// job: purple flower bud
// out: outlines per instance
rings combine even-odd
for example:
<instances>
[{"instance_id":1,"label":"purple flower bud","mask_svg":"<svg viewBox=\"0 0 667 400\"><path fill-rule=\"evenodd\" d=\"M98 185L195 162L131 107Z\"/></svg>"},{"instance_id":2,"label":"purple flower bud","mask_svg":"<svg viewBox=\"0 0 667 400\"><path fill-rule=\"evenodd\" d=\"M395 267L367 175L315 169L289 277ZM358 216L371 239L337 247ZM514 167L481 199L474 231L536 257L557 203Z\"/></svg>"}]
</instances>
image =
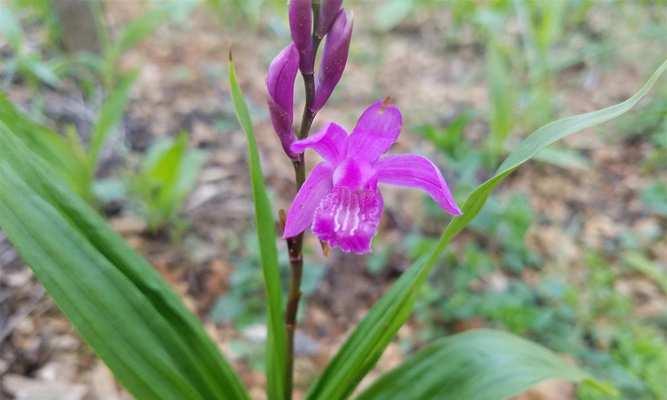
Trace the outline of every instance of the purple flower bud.
<instances>
[{"instance_id":1,"label":"purple flower bud","mask_svg":"<svg viewBox=\"0 0 667 400\"><path fill-rule=\"evenodd\" d=\"M309 74L313 73L314 60L314 56L312 40L312 4L311 0L289 0L289 20L292 39L299 52L300 58L300 65L301 71L305 74Z\"/></svg>"},{"instance_id":2,"label":"purple flower bud","mask_svg":"<svg viewBox=\"0 0 667 400\"><path fill-rule=\"evenodd\" d=\"M316 112L320 110L327 101L341 77L346 65L353 25L353 19L351 14L349 15L342 9L338 14L326 38L320 69L317 78L314 101L311 110Z\"/></svg>"},{"instance_id":3,"label":"purple flower bud","mask_svg":"<svg viewBox=\"0 0 667 400\"><path fill-rule=\"evenodd\" d=\"M335 19L338 14L342 4L343 0L322 0L320 4L319 15L319 20L317 34L322 39L329 31Z\"/></svg>"},{"instance_id":4,"label":"purple flower bud","mask_svg":"<svg viewBox=\"0 0 667 400\"><path fill-rule=\"evenodd\" d=\"M273 126L280 139L282 145L287 155L293 158L295 157L295 153L291 151L290 146L295 139L292 123L293 123L293 111L294 89L295 80L299 64L299 55L296 46L292 43L280 52L270 64L266 80L266 84L268 93L267 101Z\"/></svg>"}]
</instances>

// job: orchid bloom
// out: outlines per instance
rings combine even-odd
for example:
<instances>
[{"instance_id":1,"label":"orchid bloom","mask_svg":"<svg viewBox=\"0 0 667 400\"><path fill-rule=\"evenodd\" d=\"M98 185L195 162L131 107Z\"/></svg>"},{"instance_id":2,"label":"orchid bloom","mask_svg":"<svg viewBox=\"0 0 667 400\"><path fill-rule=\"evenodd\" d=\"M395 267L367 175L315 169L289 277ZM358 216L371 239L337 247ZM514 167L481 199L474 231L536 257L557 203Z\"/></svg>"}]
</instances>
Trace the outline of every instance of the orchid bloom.
<instances>
[{"instance_id":1,"label":"orchid bloom","mask_svg":"<svg viewBox=\"0 0 667 400\"><path fill-rule=\"evenodd\" d=\"M308 147L314 149L324 160L316 165L299 191L288 211L283 238L295 237L309 227L318 238L332 247L339 247L342 251L362 254L370 251L372 238L376 233L383 210L383 199L378 187L379 183L416 188L425 191L446 212L453 215L461 215L461 211L457 205L442 175L434 163L422 156L409 154L382 156L397 140L402 124L402 117L399 108L378 100L363 112L350 136L339 124L330 123L315 135L291 143L291 151L302 154Z\"/></svg>"}]
</instances>

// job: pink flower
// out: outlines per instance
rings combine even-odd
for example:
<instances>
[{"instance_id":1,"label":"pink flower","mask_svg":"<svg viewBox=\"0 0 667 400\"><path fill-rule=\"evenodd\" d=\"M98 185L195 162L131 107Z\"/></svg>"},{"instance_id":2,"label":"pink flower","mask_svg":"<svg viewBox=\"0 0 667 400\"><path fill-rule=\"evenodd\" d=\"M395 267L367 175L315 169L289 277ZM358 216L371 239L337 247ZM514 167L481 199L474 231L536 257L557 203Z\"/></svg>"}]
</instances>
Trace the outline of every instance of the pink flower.
<instances>
[{"instance_id":1,"label":"pink flower","mask_svg":"<svg viewBox=\"0 0 667 400\"><path fill-rule=\"evenodd\" d=\"M350 135L338 124L330 123L322 130L313 136L293 142L290 149L296 153L303 153L308 147L314 150L325 160L316 165L295 198L288 211L283 238L289 238L298 235L310 226L314 234L321 240L346 252L365 253L371 251L371 241L377 230L383 210L383 200L378 187L379 183L389 184L420 189L429 194L443 210L453 215L462 215L444 179L435 164L424 157L410 154L382 156L397 140L402 124L402 117L398 108L378 100L364 111Z\"/></svg>"}]
</instances>

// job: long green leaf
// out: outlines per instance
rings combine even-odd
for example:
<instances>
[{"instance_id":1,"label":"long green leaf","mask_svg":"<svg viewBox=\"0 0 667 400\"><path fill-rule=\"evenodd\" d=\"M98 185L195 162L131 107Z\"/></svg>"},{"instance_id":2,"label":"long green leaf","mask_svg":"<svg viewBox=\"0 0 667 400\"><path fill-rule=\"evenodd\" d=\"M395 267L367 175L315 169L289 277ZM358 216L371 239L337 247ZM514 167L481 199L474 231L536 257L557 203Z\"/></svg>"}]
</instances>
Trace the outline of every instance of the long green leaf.
<instances>
[{"instance_id":1,"label":"long green leaf","mask_svg":"<svg viewBox=\"0 0 667 400\"><path fill-rule=\"evenodd\" d=\"M62 177L67 179L73 169L80 168L82 164L76 158L73 152L64 137L56 133L48 128L33 121L17 109L15 105L10 101L5 94L0 93L0 120L12 128L12 134L16 135L22 142L36 154L50 164L51 167Z\"/></svg>"},{"instance_id":2,"label":"long green leaf","mask_svg":"<svg viewBox=\"0 0 667 400\"><path fill-rule=\"evenodd\" d=\"M187 310L178 297L147 262L136 254L82 199L68 191L62 181L43 160L36 157L4 124L0 122L0 226L50 294L84 339L108 365L122 384L139 399L248 399L247 393L195 316Z\"/></svg>"},{"instance_id":3,"label":"long green leaf","mask_svg":"<svg viewBox=\"0 0 667 400\"><path fill-rule=\"evenodd\" d=\"M267 320L268 328L267 339L267 395L269 399L284 399L284 394L286 370L286 336L284 323L283 302L276 241L275 223L270 202L266 190L252 124L243 95L237 81L233 61L229 62L229 81L232 98L237 118L246 135L248 143L248 165L250 174L255 210L255 219L267 300L268 315Z\"/></svg>"},{"instance_id":4,"label":"long green leaf","mask_svg":"<svg viewBox=\"0 0 667 400\"><path fill-rule=\"evenodd\" d=\"M21 140L33 153L47 162L52 170L68 183L70 188L83 197L90 201L90 178L89 167L86 155L82 148L78 135L74 132L66 136L61 135L44 126L33 121L26 115L21 112L9 101L5 95L0 94L0 120L12 128L11 133Z\"/></svg>"},{"instance_id":5,"label":"long green leaf","mask_svg":"<svg viewBox=\"0 0 667 400\"><path fill-rule=\"evenodd\" d=\"M483 329L462 333L441 339L425 348L394 369L382 376L356 398L358 400L399 400L408 399L431 400L500 400L513 396L546 379L562 379L577 382L587 379L587 375L576 367L567 363L550 351L534 343L504 332Z\"/></svg>"},{"instance_id":6,"label":"long green leaf","mask_svg":"<svg viewBox=\"0 0 667 400\"><path fill-rule=\"evenodd\" d=\"M333 400L346 398L375 364L398 330L410 315L418 290L427 278L442 252L454 237L466 227L479 212L495 187L518 167L530 159L542 149L567 136L587 128L595 126L615 118L630 110L644 97L656 81L667 69L666 60L654 73L638 92L623 102L600 110L561 119L541 127L521 142L501 165L494 176L482 184L468 197L463 206L463 215L451 221L430 253L420 259L402 275L392 287L371 309L337 353L317 382L312 386L307 398Z\"/></svg>"}]
</instances>

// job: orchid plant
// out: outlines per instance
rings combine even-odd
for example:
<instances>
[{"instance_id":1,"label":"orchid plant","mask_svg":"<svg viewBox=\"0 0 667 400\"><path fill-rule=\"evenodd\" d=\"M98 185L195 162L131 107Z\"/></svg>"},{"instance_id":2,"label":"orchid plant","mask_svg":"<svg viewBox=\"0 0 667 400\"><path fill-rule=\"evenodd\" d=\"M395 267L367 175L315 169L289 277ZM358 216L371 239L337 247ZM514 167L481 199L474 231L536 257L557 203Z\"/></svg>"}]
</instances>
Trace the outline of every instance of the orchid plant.
<instances>
[{"instance_id":1,"label":"orchid plant","mask_svg":"<svg viewBox=\"0 0 667 400\"><path fill-rule=\"evenodd\" d=\"M309 135L312 124L341 78L347 61L352 32L352 15L342 9L342 0L293 0L288 4L292 41L270 65L266 83L271 120L285 154L294 166L296 195L287 213L280 213L278 225L267 191L251 120L230 56L229 79L231 98L248 144L248 161L267 310L266 371L266 399L289 400L297 393L306 400L360 399L364 400L433 399L482 400L506 399L543 380L560 378L592 386L612 397L615 391L541 346L507 333L489 330L475 330L439 339L405 360L402 364L369 383L367 376L411 313L417 294L447 246L478 214L497 185L544 148L567 136L615 118L629 111L642 99L667 68L667 60L631 98L607 108L558 120L539 128L515 147L493 176L476 188L459 207L436 164L419 155L385 155L400 134L402 117L398 107L389 100L376 101L364 111L349 136L343 126L328 121L319 132ZM195 316L147 261L138 255L63 179L39 150L40 130L25 115L0 111L0 227L72 324L128 391L138 399L249 400L249 391ZM317 379L308 388L294 387L294 344L303 260L303 236L308 227L323 244L350 253L368 253L384 209L378 184L390 184L423 190L452 218L430 252L410 266L349 333L345 341ZM280 226L289 253L291 278L285 302L279 267L276 226ZM300 126L294 130L294 87L299 70L303 78L306 99ZM311 148L323 158L306 178L304 151ZM322 39L325 46L316 72L316 55Z\"/></svg>"}]
</instances>

